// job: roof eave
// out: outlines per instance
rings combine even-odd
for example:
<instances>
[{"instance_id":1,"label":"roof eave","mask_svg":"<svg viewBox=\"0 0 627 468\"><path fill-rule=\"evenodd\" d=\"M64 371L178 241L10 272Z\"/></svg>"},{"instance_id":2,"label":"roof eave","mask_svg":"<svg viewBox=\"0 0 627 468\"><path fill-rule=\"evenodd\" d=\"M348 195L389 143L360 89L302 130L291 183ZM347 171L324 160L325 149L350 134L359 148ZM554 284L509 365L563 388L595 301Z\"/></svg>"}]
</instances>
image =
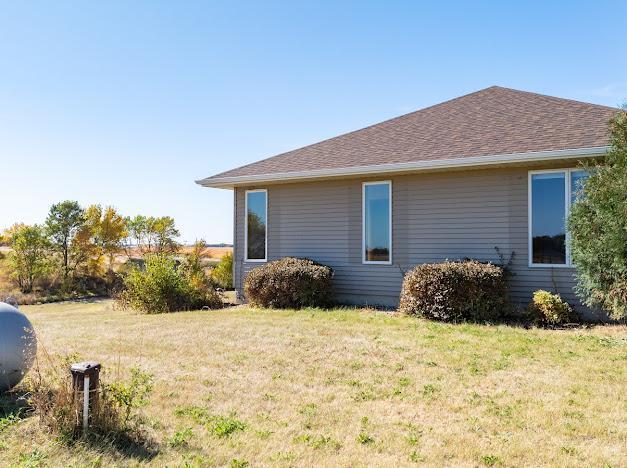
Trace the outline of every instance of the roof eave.
<instances>
[{"instance_id":1,"label":"roof eave","mask_svg":"<svg viewBox=\"0 0 627 468\"><path fill-rule=\"evenodd\" d=\"M212 177L196 181L199 185L210 188L217 188L232 189L238 186L275 182L296 181L306 179L315 179L336 177L363 176L399 172L416 172L433 169L449 169L498 164L508 164L594 157L606 154L610 147L606 146L533 152L467 157L461 157L438 160L363 166L277 173L261 174L230 177Z\"/></svg>"}]
</instances>

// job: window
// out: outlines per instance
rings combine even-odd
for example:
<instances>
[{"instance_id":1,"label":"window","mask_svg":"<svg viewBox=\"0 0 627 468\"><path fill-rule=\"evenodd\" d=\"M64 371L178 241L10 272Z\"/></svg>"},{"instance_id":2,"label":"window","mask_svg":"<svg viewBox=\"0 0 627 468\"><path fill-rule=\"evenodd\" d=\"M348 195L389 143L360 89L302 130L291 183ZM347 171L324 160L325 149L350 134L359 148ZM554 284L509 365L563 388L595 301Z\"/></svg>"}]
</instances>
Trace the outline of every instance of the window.
<instances>
[{"instance_id":1,"label":"window","mask_svg":"<svg viewBox=\"0 0 627 468\"><path fill-rule=\"evenodd\" d=\"M245 209L246 213L245 224L245 237L246 261L253 261L261 262L266 261L267 257L267 190L248 190L245 195Z\"/></svg>"},{"instance_id":2,"label":"window","mask_svg":"<svg viewBox=\"0 0 627 468\"><path fill-rule=\"evenodd\" d=\"M363 184L363 231L362 235L363 239L363 263L370 263L391 264L392 222L392 205L391 182L387 181L384 182L369 182Z\"/></svg>"},{"instance_id":3,"label":"window","mask_svg":"<svg viewBox=\"0 0 627 468\"><path fill-rule=\"evenodd\" d=\"M572 266L568 250L567 240L566 221L571 206L581 194L581 187L589 175L583 170L565 169L567 170L533 171L529 173L529 266L565 267Z\"/></svg>"}]
</instances>

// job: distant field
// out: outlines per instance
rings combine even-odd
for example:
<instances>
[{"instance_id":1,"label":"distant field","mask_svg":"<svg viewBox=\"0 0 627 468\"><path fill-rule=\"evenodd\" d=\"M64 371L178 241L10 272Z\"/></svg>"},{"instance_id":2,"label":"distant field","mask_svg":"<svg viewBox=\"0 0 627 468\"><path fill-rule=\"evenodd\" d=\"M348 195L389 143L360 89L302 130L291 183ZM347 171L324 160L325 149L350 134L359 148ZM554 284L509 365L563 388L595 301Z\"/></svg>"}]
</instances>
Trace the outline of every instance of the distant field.
<instances>
[{"instance_id":1,"label":"distant field","mask_svg":"<svg viewBox=\"0 0 627 468\"><path fill-rule=\"evenodd\" d=\"M40 426L33 417L0 425L0 466L134 466L141 464L176 467L235 466L313 466L328 467L377 466L567 466L620 467L627 459L626 379L627 333L626 326L600 326L589 329L560 330L526 329L502 325L444 324L368 310L263 310L240 307L221 310L143 316L115 309L111 300L91 303L67 303L22 307L35 326L43 349L52 354L79 353L82 358L100 360L109 376L137 365L156 376L155 392L145 410L150 433L158 447L152 458L129 454L107 445L65 444Z\"/></svg>"},{"instance_id":2,"label":"distant field","mask_svg":"<svg viewBox=\"0 0 627 468\"><path fill-rule=\"evenodd\" d=\"M210 260L219 260L228 253L233 251L233 247L208 247L204 250ZM186 254L191 252L193 248L192 246L183 246L179 251L180 254ZM140 256L139 250L133 247L130 251L131 256L136 257ZM126 255L120 255L120 258L127 258Z\"/></svg>"},{"instance_id":3,"label":"distant field","mask_svg":"<svg viewBox=\"0 0 627 468\"><path fill-rule=\"evenodd\" d=\"M218 260L228 253L232 253L233 249L232 247L207 247L205 250L211 259L216 259ZM192 250L192 246L186 246L181 249L181 253L188 253Z\"/></svg>"}]
</instances>

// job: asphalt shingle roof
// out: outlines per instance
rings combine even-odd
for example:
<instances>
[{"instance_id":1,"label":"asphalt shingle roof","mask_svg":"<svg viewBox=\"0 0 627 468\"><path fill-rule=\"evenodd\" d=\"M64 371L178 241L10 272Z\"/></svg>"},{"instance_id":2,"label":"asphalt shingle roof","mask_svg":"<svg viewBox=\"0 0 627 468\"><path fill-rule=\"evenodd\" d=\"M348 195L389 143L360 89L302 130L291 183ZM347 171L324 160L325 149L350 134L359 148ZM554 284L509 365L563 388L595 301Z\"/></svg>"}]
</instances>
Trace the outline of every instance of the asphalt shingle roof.
<instances>
[{"instance_id":1,"label":"asphalt shingle roof","mask_svg":"<svg viewBox=\"0 0 627 468\"><path fill-rule=\"evenodd\" d=\"M207 182L228 177L252 176L323 169L336 169L396 163L407 163L471 157L608 146L608 121L617 110L613 108L494 86L352 132L215 175L202 182Z\"/></svg>"}]
</instances>

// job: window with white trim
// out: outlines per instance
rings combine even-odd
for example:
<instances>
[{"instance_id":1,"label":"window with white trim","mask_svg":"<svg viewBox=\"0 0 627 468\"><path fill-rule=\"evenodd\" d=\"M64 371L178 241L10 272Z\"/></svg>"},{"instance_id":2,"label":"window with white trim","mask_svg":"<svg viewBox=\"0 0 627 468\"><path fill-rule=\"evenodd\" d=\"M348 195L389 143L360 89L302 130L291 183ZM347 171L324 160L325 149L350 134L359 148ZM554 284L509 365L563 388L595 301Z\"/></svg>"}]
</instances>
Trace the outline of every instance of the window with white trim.
<instances>
[{"instance_id":1,"label":"window with white trim","mask_svg":"<svg viewBox=\"0 0 627 468\"><path fill-rule=\"evenodd\" d=\"M568 245L568 235L566 227L566 221L572 205L580 195L582 186L589 174L585 171L578 169L565 169L561 170L529 171L529 265L544 267L572 267Z\"/></svg>"},{"instance_id":2,"label":"window with white trim","mask_svg":"<svg viewBox=\"0 0 627 468\"><path fill-rule=\"evenodd\" d=\"M368 264L391 264L392 256L392 185L391 181L367 182L362 185L362 203L363 207L362 220L363 229L362 262Z\"/></svg>"},{"instance_id":3,"label":"window with white trim","mask_svg":"<svg viewBox=\"0 0 627 468\"><path fill-rule=\"evenodd\" d=\"M266 261L267 257L267 190L248 190L245 194L245 246L246 252L245 261L260 262Z\"/></svg>"}]
</instances>

